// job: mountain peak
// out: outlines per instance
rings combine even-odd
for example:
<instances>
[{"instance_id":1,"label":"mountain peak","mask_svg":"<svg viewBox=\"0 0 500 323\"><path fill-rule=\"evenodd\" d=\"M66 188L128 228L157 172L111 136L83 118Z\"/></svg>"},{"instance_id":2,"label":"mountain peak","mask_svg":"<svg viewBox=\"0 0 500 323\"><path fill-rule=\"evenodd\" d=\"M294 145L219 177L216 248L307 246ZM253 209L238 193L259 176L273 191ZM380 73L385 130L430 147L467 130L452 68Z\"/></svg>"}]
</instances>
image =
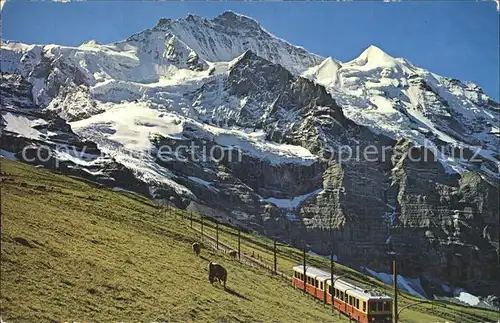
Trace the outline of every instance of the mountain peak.
<instances>
[{"instance_id":1,"label":"mountain peak","mask_svg":"<svg viewBox=\"0 0 500 323\"><path fill-rule=\"evenodd\" d=\"M364 52L371 54L378 54L389 55L380 48L374 45L371 45L367 47Z\"/></svg>"},{"instance_id":2,"label":"mountain peak","mask_svg":"<svg viewBox=\"0 0 500 323\"><path fill-rule=\"evenodd\" d=\"M331 57L328 57L319 64L304 71L301 76L302 76L314 82L325 86L332 87L335 85L338 79L338 71L342 66L339 62Z\"/></svg>"},{"instance_id":3,"label":"mountain peak","mask_svg":"<svg viewBox=\"0 0 500 323\"><path fill-rule=\"evenodd\" d=\"M336 60L331 57L327 57L320 65L319 64L320 68L325 67L332 67L336 69L340 68L341 66L341 64Z\"/></svg>"},{"instance_id":4,"label":"mountain peak","mask_svg":"<svg viewBox=\"0 0 500 323\"><path fill-rule=\"evenodd\" d=\"M371 45L363 51L358 57L351 61L346 63L346 65L362 66L366 68L383 67L381 66L387 67L391 66L395 66L397 62L395 58L391 56L375 45Z\"/></svg>"},{"instance_id":5,"label":"mountain peak","mask_svg":"<svg viewBox=\"0 0 500 323\"><path fill-rule=\"evenodd\" d=\"M242 54L238 56L230 62L230 69L233 69L239 67L239 66L247 64L247 62L251 62L251 64L267 64L271 63L269 61L253 52L252 50L248 49Z\"/></svg>"},{"instance_id":6,"label":"mountain peak","mask_svg":"<svg viewBox=\"0 0 500 323\"><path fill-rule=\"evenodd\" d=\"M231 11L226 11L210 20L191 14L184 18L174 20L162 18L152 31L168 33L174 35L206 61L215 62L223 61L228 62L239 56L249 49L256 55L273 63L282 65L294 74L298 75L308 68L318 64L325 59L309 52L301 47L293 45L273 35L267 31L254 19ZM161 33L151 34L151 30L146 30L141 37L156 37L161 41Z\"/></svg>"},{"instance_id":7,"label":"mountain peak","mask_svg":"<svg viewBox=\"0 0 500 323\"><path fill-rule=\"evenodd\" d=\"M245 26L249 27L260 28L260 24L255 20L247 16L236 13L232 11L228 10L213 19L213 22L225 25L229 25L231 26L235 24L237 24L237 26Z\"/></svg>"},{"instance_id":8,"label":"mountain peak","mask_svg":"<svg viewBox=\"0 0 500 323\"><path fill-rule=\"evenodd\" d=\"M164 27L169 26L172 21L171 19L167 18L160 18L157 24L156 23L156 28Z\"/></svg>"},{"instance_id":9,"label":"mountain peak","mask_svg":"<svg viewBox=\"0 0 500 323\"><path fill-rule=\"evenodd\" d=\"M369 60L386 60L388 59L393 60L394 58L375 45L371 45L366 49L365 49L361 55L360 54L359 58L363 57Z\"/></svg>"},{"instance_id":10,"label":"mountain peak","mask_svg":"<svg viewBox=\"0 0 500 323\"><path fill-rule=\"evenodd\" d=\"M197 14L188 13L188 14L185 19L187 21L197 22L198 21L203 20L205 19L200 16L196 15Z\"/></svg>"}]
</instances>

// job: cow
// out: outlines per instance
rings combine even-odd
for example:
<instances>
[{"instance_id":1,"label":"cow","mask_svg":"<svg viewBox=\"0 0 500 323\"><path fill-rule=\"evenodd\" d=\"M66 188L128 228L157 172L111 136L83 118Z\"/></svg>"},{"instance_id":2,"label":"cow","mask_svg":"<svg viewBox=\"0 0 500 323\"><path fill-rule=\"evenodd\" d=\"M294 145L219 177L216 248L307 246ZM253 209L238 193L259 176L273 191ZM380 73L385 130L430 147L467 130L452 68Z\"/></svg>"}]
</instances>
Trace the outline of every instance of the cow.
<instances>
[{"instance_id":1,"label":"cow","mask_svg":"<svg viewBox=\"0 0 500 323\"><path fill-rule=\"evenodd\" d=\"M226 287L227 273L226 269L219 264L211 262L210 261L208 270L209 272L209 280L211 284L213 284L216 278L219 282L223 282L224 288Z\"/></svg>"},{"instance_id":2,"label":"cow","mask_svg":"<svg viewBox=\"0 0 500 323\"><path fill-rule=\"evenodd\" d=\"M201 251L201 245L197 242L196 242L192 244L193 253L197 256L199 256L199 255Z\"/></svg>"},{"instance_id":3,"label":"cow","mask_svg":"<svg viewBox=\"0 0 500 323\"><path fill-rule=\"evenodd\" d=\"M232 250L228 252L228 255L233 258L237 258L238 254L239 253L235 250Z\"/></svg>"}]
</instances>

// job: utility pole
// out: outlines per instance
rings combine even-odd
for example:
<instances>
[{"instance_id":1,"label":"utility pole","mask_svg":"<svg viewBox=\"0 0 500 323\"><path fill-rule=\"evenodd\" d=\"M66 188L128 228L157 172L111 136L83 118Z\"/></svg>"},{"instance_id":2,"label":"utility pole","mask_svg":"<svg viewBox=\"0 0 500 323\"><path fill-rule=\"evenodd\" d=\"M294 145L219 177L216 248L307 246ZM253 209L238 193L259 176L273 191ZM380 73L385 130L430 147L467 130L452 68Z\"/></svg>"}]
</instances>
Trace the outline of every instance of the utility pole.
<instances>
[{"instance_id":1,"label":"utility pole","mask_svg":"<svg viewBox=\"0 0 500 323\"><path fill-rule=\"evenodd\" d=\"M241 247L240 249L241 243L241 230L238 226L238 257L241 262Z\"/></svg>"},{"instance_id":2,"label":"utility pole","mask_svg":"<svg viewBox=\"0 0 500 323\"><path fill-rule=\"evenodd\" d=\"M277 254L276 250L277 246L276 243L276 239L275 237L273 242L274 244L273 255L274 253L274 275L278 274L277 273Z\"/></svg>"},{"instance_id":3,"label":"utility pole","mask_svg":"<svg viewBox=\"0 0 500 323\"><path fill-rule=\"evenodd\" d=\"M332 311L333 314L334 310L334 272L333 255L333 247L332 249L332 253L330 258L331 262L331 269L330 267L331 273L331 289L328 291L331 293Z\"/></svg>"},{"instance_id":4,"label":"utility pole","mask_svg":"<svg viewBox=\"0 0 500 323\"><path fill-rule=\"evenodd\" d=\"M219 250L219 223L217 220L216 225L216 250Z\"/></svg>"},{"instance_id":5,"label":"utility pole","mask_svg":"<svg viewBox=\"0 0 500 323\"><path fill-rule=\"evenodd\" d=\"M190 226L192 229L193 221L193 214L191 210L190 215Z\"/></svg>"},{"instance_id":6,"label":"utility pole","mask_svg":"<svg viewBox=\"0 0 500 323\"><path fill-rule=\"evenodd\" d=\"M303 288L305 294L306 292L306 280L307 282L306 275L306 244L304 240L303 247L303 275L304 273Z\"/></svg>"},{"instance_id":7,"label":"utility pole","mask_svg":"<svg viewBox=\"0 0 500 323\"><path fill-rule=\"evenodd\" d=\"M334 311L334 269L333 254L334 256L333 250L334 238L333 240L332 229L333 225L332 220L332 213L330 210L330 230L329 230L331 249L330 261L331 281L331 290L330 288L332 307L332 314Z\"/></svg>"},{"instance_id":8,"label":"utility pole","mask_svg":"<svg viewBox=\"0 0 500 323\"><path fill-rule=\"evenodd\" d=\"M398 293L398 285L397 270L397 266L395 258L393 261L393 317L394 323L398 323L398 307L397 303Z\"/></svg>"},{"instance_id":9,"label":"utility pole","mask_svg":"<svg viewBox=\"0 0 500 323\"><path fill-rule=\"evenodd\" d=\"M203 241L204 231L204 219L203 214L200 214L201 220L201 238Z\"/></svg>"}]
</instances>

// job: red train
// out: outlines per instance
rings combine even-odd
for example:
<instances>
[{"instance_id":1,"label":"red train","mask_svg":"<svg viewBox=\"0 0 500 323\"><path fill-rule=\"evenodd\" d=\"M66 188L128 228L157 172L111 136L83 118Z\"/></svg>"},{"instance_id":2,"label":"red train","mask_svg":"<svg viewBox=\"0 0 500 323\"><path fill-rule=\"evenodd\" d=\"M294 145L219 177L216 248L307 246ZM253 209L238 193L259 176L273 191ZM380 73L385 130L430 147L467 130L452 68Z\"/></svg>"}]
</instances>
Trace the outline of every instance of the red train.
<instances>
[{"instance_id":1,"label":"red train","mask_svg":"<svg viewBox=\"0 0 500 323\"><path fill-rule=\"evenodd\" d=\"M374 291L369 291L342 280L334 276L334 283L332 289L331 278L331 274L313 267L306 266L306 274L304 278L304 269L303 265L298 265L292 268L294 272L292 284L298 288L303 289L305 279L306 288L306 292L328 304L332 305L332 297L333 295L334 307L340 312L354 320L361 323L386 323L392 321L392 297L380 294Z\"/></svg>"}]
</instances>

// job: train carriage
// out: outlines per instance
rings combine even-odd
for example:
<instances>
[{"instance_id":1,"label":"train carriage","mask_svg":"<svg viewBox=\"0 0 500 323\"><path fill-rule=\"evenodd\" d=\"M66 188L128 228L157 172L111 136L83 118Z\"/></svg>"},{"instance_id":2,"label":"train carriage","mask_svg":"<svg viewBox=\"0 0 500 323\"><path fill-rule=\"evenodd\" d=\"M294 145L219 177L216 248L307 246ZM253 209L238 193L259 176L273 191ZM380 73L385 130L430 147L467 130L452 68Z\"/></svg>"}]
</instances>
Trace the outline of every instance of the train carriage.
<instances>
[{"instance_id":1,"label":"train carriage","mask_svg":"<svg viewBox=\"0 0 500 323\"><path fill-rule=\"evenodd\" d=\"M306 266L306 271L304 276L304 267L301 265L293 267L294 274L292 280L292 284L298 288L303 289L305 284L307 293L320 300L331 305L333 299L334 307L340 312L354 320L361 323L386 323L392 321L392 298L372 290L367 290L334 276L334 283L332 288L331 279L331 274L325 271L310 266Z\"/></svg>"}]
</instances>

